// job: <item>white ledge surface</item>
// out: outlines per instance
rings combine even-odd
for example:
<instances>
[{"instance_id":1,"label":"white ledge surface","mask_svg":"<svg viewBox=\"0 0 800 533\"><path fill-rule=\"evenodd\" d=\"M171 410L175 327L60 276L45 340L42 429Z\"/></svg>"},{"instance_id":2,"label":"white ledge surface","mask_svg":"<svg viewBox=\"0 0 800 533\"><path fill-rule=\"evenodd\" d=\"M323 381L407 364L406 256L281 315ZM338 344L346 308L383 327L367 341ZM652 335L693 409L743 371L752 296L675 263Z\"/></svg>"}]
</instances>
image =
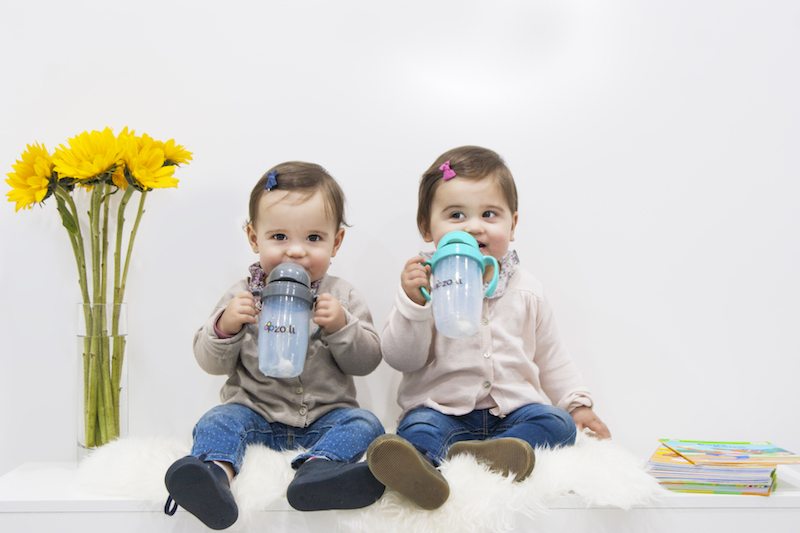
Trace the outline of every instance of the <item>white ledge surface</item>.
<instances>
[{"instance_id":1,"label":"white ledge surface","mask_svg":"<svg viewBox=\"0 0 800 533\"><path fill-rule=\"evenodd\" d=\"M771 532L797 531L800 523L800 471L780 466L776 491L770 497L673 493L667 491L655 501L627 511L608 507L587 507L579 496L567 495L552 501L546 514L534 520L521 515L514 525L516 530L557 531L677 531L712 531L724 527L729 532L750 531L767 526ZM46 531L53 527L63 532L91 531L93 527L114 525L115 533L130 531L209 531L193 517L181 509L173 518L163 516L163 502L93 494L78 486L76 463L27 463L0 477L0 531L7 533L19 531ZM280 501L263 510L250 526L260 530L266 527L271 531L305 531L330 530L337 512L300 513L292 510L285 501ZM234 526L233 531L242 529Z\"/></svg>"}]
</instances>

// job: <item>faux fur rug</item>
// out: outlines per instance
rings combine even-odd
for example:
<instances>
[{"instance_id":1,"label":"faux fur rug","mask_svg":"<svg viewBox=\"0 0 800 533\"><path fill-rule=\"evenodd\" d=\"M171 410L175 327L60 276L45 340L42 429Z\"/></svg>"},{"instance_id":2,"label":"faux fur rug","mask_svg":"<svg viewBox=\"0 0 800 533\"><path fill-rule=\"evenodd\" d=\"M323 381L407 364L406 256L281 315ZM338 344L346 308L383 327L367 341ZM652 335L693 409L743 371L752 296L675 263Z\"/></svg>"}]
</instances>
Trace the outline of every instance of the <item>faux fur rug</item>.
<instances>
[{"instance_id":1,"label":"faux fur rug","mask_svg":"<svg viewBox=\"0 0 800 533\"><path fill-rule=\"evenodd\" d=\"M436 511L426 511L418 508L397 494L388 490L376 504L361 510L338 512L337 522L340 529L350 531L378 531L382 530L470 532L510 530L515 513L521 513L535 520L536 515L545 511L554 498L573 492L587 506L611 506L625 509L650 501L663 490L643 469L642 462L611 441L601 441L580 434L575 446L554 450L536 449L536 463L532 476L519 484L491 472L467 456L458 456L440 467L450 484L451 493L447 502ZM85 490L92 493L155 501L161 507L167 495L163 482L164 473L172 462L188 453L189 443L176 440L127 438L108 444L83 461L79 468L79 484ZM244 531L253 512L266 508L289 508L285 501L285 490L294 475L289 462L298 451L277 452L261 446L252 446L247 450L241 473L234 480L232 488L240 510L240 518L229 531Z\"/></svg>"}]
</instances>

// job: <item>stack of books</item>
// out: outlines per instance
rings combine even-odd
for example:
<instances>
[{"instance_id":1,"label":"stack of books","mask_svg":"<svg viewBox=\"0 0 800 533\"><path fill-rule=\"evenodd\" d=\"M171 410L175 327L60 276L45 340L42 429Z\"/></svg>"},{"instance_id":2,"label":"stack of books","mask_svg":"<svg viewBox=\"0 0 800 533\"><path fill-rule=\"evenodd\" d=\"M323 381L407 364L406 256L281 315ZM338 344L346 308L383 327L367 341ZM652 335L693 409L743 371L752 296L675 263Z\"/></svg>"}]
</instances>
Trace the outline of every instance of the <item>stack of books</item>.
<instances>
[{"instance_id":1,"label":"stack of books","mask_svg":"<svg viewBox=\"0 0 800 533\"><path fill-rule=\"evenodd\" d=\"M800 464L800 456L767 442L728 442L661 439L661 444L653 454L647 464L647 470L664 487L674 491L700 493L751 495L767 496L774 490L776 477L776 464Z\"/></svg>"}]
</instances>

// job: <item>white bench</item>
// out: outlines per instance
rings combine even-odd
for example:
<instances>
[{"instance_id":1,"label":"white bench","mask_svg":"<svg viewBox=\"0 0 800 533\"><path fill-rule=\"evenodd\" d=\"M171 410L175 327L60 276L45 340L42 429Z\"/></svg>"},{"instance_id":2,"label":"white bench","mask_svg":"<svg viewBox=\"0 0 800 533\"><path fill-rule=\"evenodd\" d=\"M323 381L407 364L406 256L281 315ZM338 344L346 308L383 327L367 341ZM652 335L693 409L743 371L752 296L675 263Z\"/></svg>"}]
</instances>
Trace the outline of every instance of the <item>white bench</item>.
<instances>
[{"instance_id":1,"label":"white bench","mask_svg":"<svg viewBox=\"0 0 800 533\"><path fill-rule=\"evenodd\" d=\"M779 484L775 493L768 497L666 493L651 504L626 510L603 507L585 507L579 498L571 496L561 497L551 504L548 511L533 518L520 515L515 518L513 526L517 531L590 532L712 532L723 531L727 533L778 532L800 532L800 475L791 469L779 469ZM181 509L172 518L164 515L162 505L158 502L92 495L78 487L76 463L27 463L0 477L0 530L4 533L42 532L79 533L103 531L116 533L163 532L204 532L210 531L192 516ZM283 501L254 514L248 523L237 523L229 531L283 531L335 531L340 512L332 511L305 513L294 511ZM385 531L392 531L392 525L387 522Z\"/></svg>"}]
</instances>

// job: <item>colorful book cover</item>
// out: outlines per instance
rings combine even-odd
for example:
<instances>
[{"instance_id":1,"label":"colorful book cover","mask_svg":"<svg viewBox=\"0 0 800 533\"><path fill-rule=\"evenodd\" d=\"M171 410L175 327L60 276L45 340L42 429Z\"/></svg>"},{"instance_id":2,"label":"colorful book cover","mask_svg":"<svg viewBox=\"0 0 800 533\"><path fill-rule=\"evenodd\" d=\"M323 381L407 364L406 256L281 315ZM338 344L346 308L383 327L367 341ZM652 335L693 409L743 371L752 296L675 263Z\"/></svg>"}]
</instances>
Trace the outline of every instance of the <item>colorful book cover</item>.
<instances>
[{"instance_id":1,"label":"colorful book cover","mask_svg":"<svg viewBox=\"0 0 800 533\"><path fill-rule=\"evenodd\" d=\"M654 451L647 464L647 472L658 480L663 487L673 491L696 493L769 496L775 487L776 473L775 465L757 465L740 463L735 465L721 464L701 465L692 463L663 444Z\"/></svg>"},{"instance_id":2,"label":"colorful book cover","mask_svg":"<svg viewBox=\"0 0 800 533\"><path fill-rule=\"evenodd\" d=\"M775 469L775 465L741 464L732 465L720 464L704 465L694 464L670 448L662 444L654 452L648 462L648 468L655 471L672 472L679 472L683 475L730 477L741 479L749 478L762 479L768 477Z\"/></svg>"},{"instance_id":3,"label":"colorful book cover","mask_svg":"<svg viewBox=\"0 0 800 533\"><path fill-rule=\"evenodd\" d=\"M768 442L728 441L710 441L659 439L663 444L692 463L699 465L754 465L771 466L781 464L800 464L800 455L791 452Z\"/></svg>"}]
</instances>

